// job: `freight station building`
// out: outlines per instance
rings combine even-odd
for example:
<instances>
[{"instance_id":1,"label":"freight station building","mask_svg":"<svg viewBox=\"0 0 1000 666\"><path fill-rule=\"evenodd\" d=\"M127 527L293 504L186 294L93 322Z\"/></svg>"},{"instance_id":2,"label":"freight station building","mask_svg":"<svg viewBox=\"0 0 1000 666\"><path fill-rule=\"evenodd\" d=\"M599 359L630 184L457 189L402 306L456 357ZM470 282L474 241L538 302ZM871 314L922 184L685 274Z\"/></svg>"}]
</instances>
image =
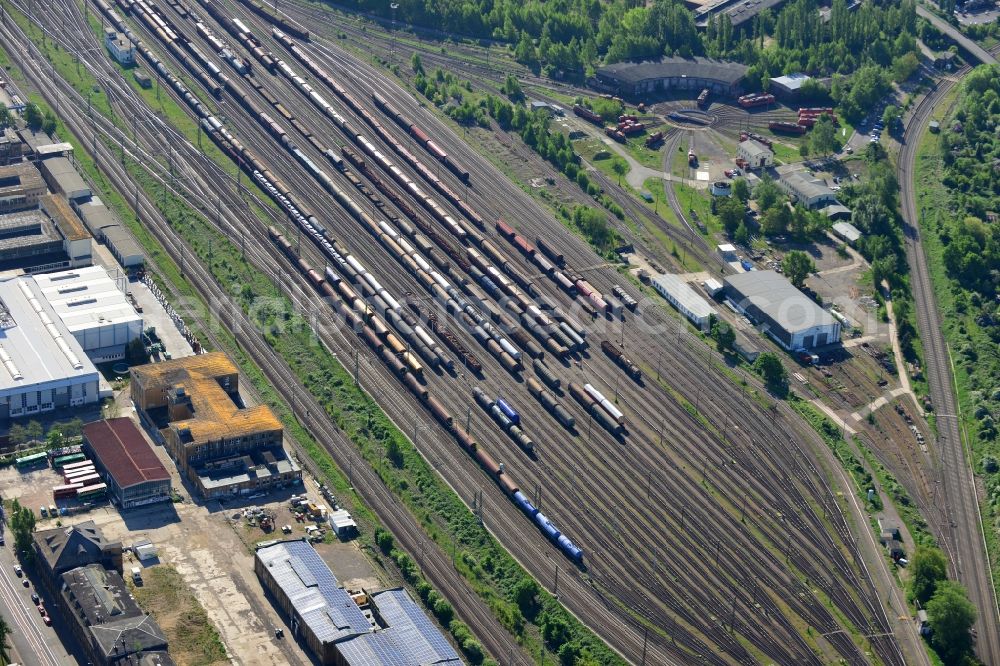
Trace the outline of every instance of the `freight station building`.
<instances>
[{"instance_id":1,"label":"freight station building","mask_svg":"<svg viewBox=\"0 0 1000 666\"><path fill-rule=\"evenodd\" d=\"M113 280L105 269L99 266L90 267L35 276L35 281L42 294L90 358L96 363L124 359L127 345L142 336L143 320L128 300L125 292L128 288L127 278L120 274L117 280Z\"/></svg>"},{"instance_id":2,"label":"freight station building","mask_svg":"<svg viewBox=\"0 0 1000 666\"><path fill-rule=\"evenodd\" d=\"M751 271L745 273L724 277L724 292L738 310L752 319L781 346L789 350L814 348L839 342L841 333L841 323L795 287L783 276L773 271Z\"/></svg>"},{"instance_id":3,"label":"freight station building","mask_svg":"<svg viewBox=\"0 0 1000 666\"><path fill-rule=\"evenodd\" d=\"M65 407L75 407L95 403L111 393L111 388L103 383L97 370L75 338L45 298L31 277L17 277L0 282L0 419L33 415Z\"/></svg>"},{"instance_id":4,"label":"freight station building","mask_svg":"<svg viewBox=\"0 0 1000 666\"><path fill-rule=\"evenodd\" d=\"M422 610L403 589L393 589L370 594L364 592L353 595L339 585L337 578L308 542L302 539L264 543L256 549L255 570L262 584L271 594L287 618L294 636L303 640L320 664L334 666L460 666L462 662L455 650Z\"/></svg>"},{"instance_id":5,"label":"freight station building","mask_svg":"<svg viewBox=\"0 0 1000 666\"><path fill-rule=\"evenodd\" d=\"M697 92L706 88L718 94L733 96L741 92L741 83L749 68L742 64L700 57L685 58L668 57L660 60L640 63L630 62L617 63L601 67L596 74L596 87L629 98L637 98L648 94L663 93L675 90Z\"/></svg>"},{"instance_id":6,"label":"freight station building","mask_svg":"<svg viewBox=\"0 0 1000 666\"><path fill-rule=\"evenodd\" d=\"M245 406L238 390L238 368L225 354L216 352L191 356L132 368L131 396L143 422L165 446L181 472L205 498L236 494L248 494L267 488L301 482L301 470L283 449L283 427L267 405Z\"/></svg>"},{"instance_id":7,"label":"freight station building","mask_svg":"<svg viewBox=\"0 0 1000 666\"><path fill-rule=\"evenodd\" d=\"M127 509L171 499L171 483L170 474L160 461L152 446L136 423L128 418L116 418L88 423L83 429L83 450L94 460L96 469L106 483L115 503L123 509Z\"/></svg>"}]
</instances>

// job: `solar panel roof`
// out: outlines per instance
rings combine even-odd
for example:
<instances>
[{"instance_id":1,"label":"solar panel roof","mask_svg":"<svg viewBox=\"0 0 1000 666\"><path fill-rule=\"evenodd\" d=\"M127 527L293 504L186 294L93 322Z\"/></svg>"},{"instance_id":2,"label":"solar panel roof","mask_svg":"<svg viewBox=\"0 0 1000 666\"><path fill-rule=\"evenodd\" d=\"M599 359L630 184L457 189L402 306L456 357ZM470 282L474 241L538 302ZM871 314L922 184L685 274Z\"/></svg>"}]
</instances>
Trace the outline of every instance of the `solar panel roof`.
<instances>
[{"instance_id":1,"label":"solar panel roof","mask_svg":"<svg viewBox=\"0 0 1000 666\"><path fill-rule=\"evenodd\" d=\"M338 650L348 666L407 666L458 665L462 663L455 650L426 614L403 589L393 589L371 595L370 602L386 628L373 634L363 635L338 644Z\"/></svg>"},{"instance_id":2,"label":"solar panel roof","mask_svg":"<svg viewBox=\"0 0 1000 666\"><path fill-rule=\"evenodd\" d=\"M339 587L336 577L310 544L304 541L287 541L258 549L257 554L304 622L321 642L335 642L354 635L368 633L372 630L371 624L345 590Z\"/></svg>"}]
</instances>

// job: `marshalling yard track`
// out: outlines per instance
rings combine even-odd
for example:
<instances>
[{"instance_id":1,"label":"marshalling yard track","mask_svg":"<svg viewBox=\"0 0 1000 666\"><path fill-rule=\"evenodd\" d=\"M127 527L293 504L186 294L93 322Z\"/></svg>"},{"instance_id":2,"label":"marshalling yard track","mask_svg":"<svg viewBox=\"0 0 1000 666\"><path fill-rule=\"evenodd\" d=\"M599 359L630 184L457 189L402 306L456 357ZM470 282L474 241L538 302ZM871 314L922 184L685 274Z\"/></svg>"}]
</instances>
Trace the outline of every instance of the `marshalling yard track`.
<instances>
[{"instance_id":1,"label":"marshalling yard track","mask_svg":"<svg viewBox=\"0 0 1000 666\"><path fill-rule=\"evenodd\" d=\"M376 108L370 95L377 92L426 129L449 155L471 173L469 189L443 167L435 174L490 222L502 216L526 238L543 237L602 294L619 284L641 303L627 323L592 318L489 225L475 232L505 258L504 269L530 276L538 294L587 332L588 350L545 357L545 366L563 382L591 383L615 401L628 423L627 434L616 437L568 392L555 396L577 423L568 431L525 388L532 371L527 344L521 349L524 370L510 372L508 359L485 348L464 324L443 312L429 289L344 208L262 120L249 112L240 95L264 110L277 98L289 116L267 109L304 154L365 210L403 230L408 211L464 257L476 242L454 236L363 150L356 134L363 135L465 229L477 229L320 77L309 76L314 88L350 125L334 123L287 75L269 73L201 4L184 15L169 4L157 10L176 36L191 41L228 79L216 101L205 81L197 80L199 102L191 105L161 74L160 87L190 113L221 104L229 133L321 217L328 238L366 267L390 294L438 317L482 365L481 375L462 370L456 353L438 343L459 364L454 372L426 370L403 391L397 374L348 327L334 325L338 312L268 237L267 225L277 226L310 265L321 269L331 257L286 218L260 221L244 208L229 176L155 119L107 61L75 2L64 0L34 18L109 86L109 96L123 118L136 117L137 150L173 149L172 161L186 173L179 185L207 211L224 202L230 214L214 221L263 271L283 273L280 282L298 306L315 316L317 336L346 363L358 353L362 385L405 432L415 433L420 452L467 503L482 490L484 523L549 590L556 586L562 603L634 663L820 664L838 656L850 663L904 664L904 658L849 524L868 530L865 519L847 515L830 484L839 478L821 441L783 404L755 398L720 370L720 359L683 325L639 292L393 84L335 48L316 49L304 39L295 46L334 79L346 82L354 97L423 163L434 159ZM238 310L222 308L222 321L343 468L354 458L353 448ZM203 298L223 304L230 300L130 181L114 150L94 139L97 160L124 194L135 191L143 221L175 257ZM505 658L512 642L481 601L469 595L443 552L431 546L422 564L493 654ZM43 91L81 139L99 132L125 149L132 140L104 119L87 117L85 101L31 56L19 58L26 75ZM394 502L372 469L354 464L355 486L411 552L419 552L419 526ZM471 399L474 386L515 405L538 454L530 458ZM585 553L577 566L504 494L514 482ZM115 12L172 73L196 80L186 63L137 17L143 6L125 2ZM240 4L228 4L224 12L244 24L267 50L304 75L306 67L271 33L271 25ZM198 34L192 12L238 56L255 64L252 76L239 76ZM454 439L466 423L479 448L504 466L502 473L481 467ZM638 384L599 348L601 338L620 344L646 377ZM333 168L316 145L363 155L367 167ZM1 26L7 48L33 52L10 19ZM422 389L454 418L452 425L428 410ZM461 288L467 298L500 306L472 283ZM446 278L457 286L470 272L452 260ZM378 210L349 178L347 171L384 204Z\"/></svg>"}]
</instances>

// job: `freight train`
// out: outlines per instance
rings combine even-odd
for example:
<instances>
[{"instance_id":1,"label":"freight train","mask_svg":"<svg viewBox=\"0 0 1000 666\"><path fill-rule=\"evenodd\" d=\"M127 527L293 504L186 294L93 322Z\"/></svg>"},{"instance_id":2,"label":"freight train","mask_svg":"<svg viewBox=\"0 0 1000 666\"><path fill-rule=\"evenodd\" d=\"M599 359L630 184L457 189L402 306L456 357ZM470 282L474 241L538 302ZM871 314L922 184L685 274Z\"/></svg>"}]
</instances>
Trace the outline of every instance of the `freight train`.
<instances>
[{"instance_id":1,"label":"freight train","mask_svg":"<svg viewBox=\"0 0 1000 666\"><path fill-rule=\"evenodd\" d=\"M372 93L372 98L378 108L405 130L423 147L433 156L442 163L463 182L468 183L470 178L469 172L461 167L423 130L395 108L381 95L377 93Z\"/></svg>"},{"instance_id":2,"label":"freight train","mask_svg":"<svg viewBox=\"0 0 1000 666\"><path fill-rule=\"evenodd\" d=\"M505 401L501 398L492 401L480 387L474 387L473 396L477 404L493 418L503 431L507 433L524 452L533 458L536 454L534 443L521 427L520 415Z\"/></svg>"},{"instance_id":3,"label":"freight train","mask_svg":"<svg viewBox=\"0 0 1000 666\"><path fill-rule=\"evenodd\" d=\"M616 362L619 366L623 368L630 377L637 382L641 382L642 377L642 373L640 368L614 344L607 340L601 341L601 347L604 352Z\"/></svg>"},{"instance_id":4,"label":"freight train","mask_svg":"<svg viewBox=\"0 0 1000 666\"><path fill-rule=\"evenodd\" d=\"M604 126L603 118L598 114L591 110L581 105L574 105L573 110L574 114L600 127Z\"/></svg>"},{"instance_id":5,"label":"freight train","mask_svg":"<svg viewBox=\"0 0 1000 666\"><path fill-rule=\"evenodd\" d=\"M775 101L774 95L765 93L755 93L742 96L737 99L738 103L741 107L746 108L769 105Z\"/></svg>"},{"instance_id":6,"label":"freight train","mask_svg":"<svg viewBox=\"0 0 1000 666\"><path fill-rule=\"evenodd\" d=\"M278 26L283 31L297 38L307 41L311 38L308 30L293 20L285 16L274 13L271 9L253 0L240 0L240 2L246 6L263 19Z\"/></svg>"},{"instance_id":7,"label":"freight train","mask_svg":"<svg viewBox=\"0 0 1000 666\"><path fill-rule=\"evenodd\" d=\"M385 325L374 308L364 302L339 274L328 266L322 275L297 256L293 261L314 287L333 300L335 309L381 358L391 370L455 438L463 449L469 453L556 546L572 561L582 565L585 553L563 534L527 500L500 465L458 424L441 404L419 381L423 366ZM354 268L335 248L326 231L309 209L254 154L235 138L197 97L135 35L105 0L94 0L97 7L115 28L134 43L140 55L158 75L162 77L198 118L202 127L214 142L260 185L285 212L299 229L329 256L333 253L341 255L346 272ZM293 246L272 227L268 232L290 260ZM245 27L231 20L229 24L243 36L253 38ZM117 0L128 11L137 4L131 0ZM193 69L190 59L172 50L185 65ZM147 9L141 8L147 19L153 15ZM358 282L372 287L371 279ZM157 36L169 37L163 29Z\"/></svg>"},{"instance_id":8,"label":"freight train","mask_svg":"<svg viewBox=\"0 0 1000 666\"><path fill-rule=\"evenodd\" d=\"M768 123L769 129L775 132L779 132L802 135L807 131L807 127L801 124L783 121L772 121Z\"/></svg>"}]
</instances>

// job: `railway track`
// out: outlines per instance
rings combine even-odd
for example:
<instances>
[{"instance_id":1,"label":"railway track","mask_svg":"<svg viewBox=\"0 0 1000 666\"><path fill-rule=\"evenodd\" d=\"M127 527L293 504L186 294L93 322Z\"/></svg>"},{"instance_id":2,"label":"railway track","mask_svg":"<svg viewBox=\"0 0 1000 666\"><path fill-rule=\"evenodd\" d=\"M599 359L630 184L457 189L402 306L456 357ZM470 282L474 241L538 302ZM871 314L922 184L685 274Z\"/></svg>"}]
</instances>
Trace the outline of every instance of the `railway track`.
<instances>
[{"instance_id":1,"label":"railway track","mask_svg":"<svg viewBox=\"0 0 1000 666\"><path fill-rule=\"evenodd\" d=\"M944 79L919 103L906 127L898 166L907 256L913 277L913 288L919 331L924 349L924 358L938 429L936 442L945 500L945 515L937 526L950 544L949 552L951 573L963 583L978 611L976 627L976 652L983 663L997 663L1000 658L1000 621L989 559L985 543L974 474L967 458L959 422L959 407L954 391L950 352L942 331L942 317L937 305L922 243L913 177L919 141L936 106L970 69L966 67L956 73L956 80Z\"/></svg>"},{"instance_id":2,"label":"railway track","mask_svg":"<svg viewBox=\"0 0 1000 666\"><path fill-rule=\"evenodd\" d=\"M738 489L746 486L746 471L725 464L711 481L727 493L728 508L700 485L697 463L708 451L717 467L724 459L727 438L709 434L699 446L691 441L693 432L703 436L705 427L662 388L653 392L666 409L660 428L638 421L626 447L619 448L599 430L595 444L592 431L565 447L566 435L529 397L519 398L519 406L538 429L535 438L548 444L537 467L513 449L503 435L484 425L477 437L505 455L524 486L544 484L545 506L554 501L559 522L575 537L579 533L592 558L588 572L565 571L558 590L566 603L593 626L622 627L626 632L615 642L635 660L642 647L642 634L633 626L622 626L621 602L641 610L657 627L670 627L671 642L661 633L650 635L651 656L711 654L712 663L755 663L726 633L740 633L761 651L783 660L809 659L778 609L790 595L799 614L811 618L817 628L832 629L838 625L824 612L813 591L787 570L817 572L810 555L788 548L786 566L748 530L732 548L746 548L753 566L729 559L714 568L710 561L722 550L717 540L685 528L688 523L731 525L737 522ZM811 454L790 453L758 468L760 455L779 455L765 450L742 455L741 460L757 471L750 511L760 515L752 525L771 528L770 542L785 543L792 532L779 533L769 524L773 512L783 513L797 536L808 524L825 532L826 525L811 508L816 501L843 520L828 490L816 486ZM760 441L782 441L786 435L809 440L793 430L779 436L743 395L719 371L710 372L687 359L703 346L684 330L677 349L669 351L668 362L682 393L693 396L698 387L720 380L719 393L741 405L741 410L722 410L746 420L745 429ZM833 564L831 578L811 575L873 640L886 663L895 663L891 638L883 645L875 634L886 627L858 570L842 562ZM668 518L631 507L635 483L613 477L600 486L581 482L592 469L611 470L619 466L624 470L668 468L648 492L654 503L675 507L692 502ZM486 480L465 457L454 457L454 446L431 436L421 439L421 449L430 460L445 461L456 468L442 473L467 500ZM548 578L540 563L559 563L557 552L531 532L505 529L497 535L544 581ZM239 118L240 135L290 174L299 171L252 122ZM629 534L655 534L674 550L656 560L696 561L689 571L649 565L648 543L629 543ZM735 618L727 630L717 619L735 615L732 591L750 579L761 579L759 600L747 594L740 606L766 609L767 617ZM430 376L429 387L439 390L453 414L468 402L468 389L455 380ZM392 379L374 365L376 399L388 403L390 414L413 404L393 388ZM499 525L518 524L524 518L505 501L484 493L487 511ZM619 391L622 404L639 418L653 388L625 385ZM495 365L487 368L488 387L525 395L518 382ZM609 360L596 356L579 360L596 376L614 379L621 373ZM777 470L795 470L781 486L791 499L776 497L766 479ZM311 200L324 201L326 196L302 175L288 180ZM831 633L830 644L843 654L857 654L846 634ZM593 254L567 243L568 256L581 266L593 264ZM330 212L340 232L357 234L353 221ZM378 249L356 245L367 261L386 261ZM607 291L614 276L595 271L593 281ZM323 121L298 103L295 111L310 123ZM652 321L669 322L651 306L648 315ZM626 568L615 570L627 552L634 553ZM639 589L622 591L621 582L629 579ZM569 307L566 298L556 291L549 296ZM534 221L540 233L552 234L540 220ZM414 286L404 275L394 287ZM663 348L642 336L653 352ZM574 372L572 364L559 370L564 375ZM586 508L580 517L567 507ZM661 432L670 445L656 444ZM553 473L564 483L552 486Z\"/></svg>"},{"instance_id":3,"label":"railway track","mask_svg":"<svg viewBox=\"0 0 1000 666\"><path fill-rule=\"evenodd\" d=\"M261 345L255 324L242 316L238 321L228 321L242 348L255 351L252 355L271 381L286 388L288 402L302 423L326 446L343 470L351 468L358 492L392 531L400 545L415 555L419 553L418 561L427 576L453 603L459 616L476 628L475 632L490 653L512 659L520 665L531 662L496 620L492 613L478 597L470 593L463 579L451 566L450 556L436 544L428 544L422 529L408 512L402 508L371 468L357 462L358 456L350 442L326 419L309 394L291 379L287 369L267 345ZM193 253L178 240L175 233L159 216L159 211L142 193L137 201L143 219L155 224L154 232L177 264L187 267L186 273L209 303L228 302L228 295L218 289L200 266L189 261ZM88 123L83 113L66 106L71 99L81 109L85 104L70 87L35 67L35 62L25 59L19 64L48 98L54 87L63 96L63 117L79 136L85 136ZM98 150L94 156L106 174L124 193L133 190L128 173L120 165L119 155L97 142ZM248 224L258 223L235 193L225 188L206 193L186 192L189 197L196 196L203 207L212 203L212 194L221 194L232 218ZM208 166L208 172L216 171L218 167L200 155L197 150L190 150L190 165ZM149 146L163 145L164 135L148 133L139 136ZM273 266L278 257L273 247L264 244L257 251L270 247L270 256L264 254L258 263ZM127 138L101 119L100 130L125 142ZM203 320L202 330L210 334L219 322ZM172 135L179 149L193 148L178 135ZM145 152L129 156L155 161L155 152ZM7 44L16 44L20 36L7 32ZM130 110L140 112L144 104L139 100ZM300 291L297 302L304 308L304 297ZM231 306L228 313L239 313L239 307ZM25 41L24 52L29 54L31 46ZM96 66L104 65L96 58Z\"/></svg>"}]
</instances>

